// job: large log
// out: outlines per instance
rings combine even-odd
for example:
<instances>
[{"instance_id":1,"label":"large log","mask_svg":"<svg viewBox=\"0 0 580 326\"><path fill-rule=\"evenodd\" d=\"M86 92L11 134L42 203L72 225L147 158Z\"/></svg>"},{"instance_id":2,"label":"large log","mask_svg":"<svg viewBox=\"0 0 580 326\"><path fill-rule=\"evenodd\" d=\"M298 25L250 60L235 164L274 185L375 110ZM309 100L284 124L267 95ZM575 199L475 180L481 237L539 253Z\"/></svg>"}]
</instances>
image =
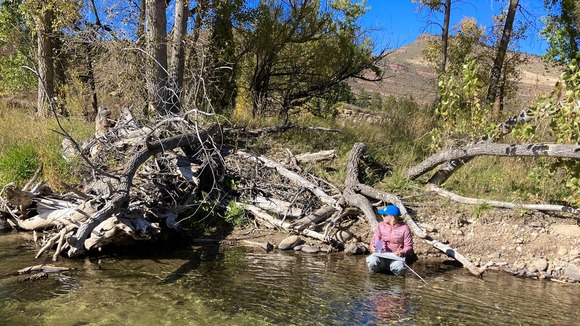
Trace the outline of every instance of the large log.
<instances>
[{"instance_id":1,"label":"large log","mask_svg":"<svg viewBox=\"0 0 580 326\"><path fill-rule=\"evenodd\" d=\"M298 231L302 231L311 225L316 224L329 218L333 213L337 211L335 207L330 205L325 205L308 215L291 223L291 227Z\"/></svg>"},{"instance_id":2,"label":"large log","mask_svg":"<svg viewBox=\"0 0 580 326\"><path fill-rule=\"evenodd\" d=\"M433 184L440 185L444 183L455 172L473 158L468 156L467 158L453 159L449 161L435 173L433 175L428 182ZM510 132L517 124L524 123L531 121L533 117L531 114L531 109L525 109L518 114L510 118L498 125L499 132L498 137L501 137ZM476 144L485 143L490 143L496 139L490 134L486 134L477 141Z\"/></svg>"},{"instance_id":3,"label":"large log","mask_svg":"<svg viewBox=\"0 0 580 326\"><path fill-rule=\"evenodd\" d=\"M118 238L123 238L129 235L132 239L139 240L149 240L153 234L156 234L160 232L158 225L154 225L140 217L130 219L113 216L98 225L91 234L89 238L84 242L85 249L90 250L95 248L102 247L113 242Z\"/></svg>"},{"instance_id":4,"label":"large log","mask_svg":"<svg viewBox=\"0 0 580 326\"><path fill-rule=\"evenodd\" d=\"M253 201L254 205L264 210L272 212L276 214L285 218L290 218L294 219L299 217L302 215L302 211L300 208L294 207L292 203L274 198L269 198L262 196L257 196Z\"/></svg>"},{"instance_id":5,"label":"large log","mask_svg":"<svg viewBox=\"0 0 580 326\"><path fill-rule=\"evenodd\" d=\"M38 230L44 230L53 227L61 227L71 225L78 225L86 220L97 211L93 206L91 202L87 201L80 204L75 207L55 209L53 210L43 209L39 210L39 214L23 220L15 220L18 228L29 231Z\"/></svg>"}]
</instances>

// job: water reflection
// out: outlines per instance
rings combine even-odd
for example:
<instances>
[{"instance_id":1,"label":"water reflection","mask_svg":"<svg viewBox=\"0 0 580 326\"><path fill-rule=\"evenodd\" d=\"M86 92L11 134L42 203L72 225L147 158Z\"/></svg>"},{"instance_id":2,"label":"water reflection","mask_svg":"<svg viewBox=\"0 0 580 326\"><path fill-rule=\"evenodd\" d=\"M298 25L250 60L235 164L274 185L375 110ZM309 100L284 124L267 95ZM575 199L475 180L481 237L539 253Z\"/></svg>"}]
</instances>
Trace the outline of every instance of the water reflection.
<instances>
[{"instance_id":1,"label":"water reflection","mask_svg":"<svg viewBox=\"0 0 580 326\"><path fill-rule=\"evenodd\" d=\"M33 248L16 249L6 236L0 236L0 325L109 325L128 324L151 325L169 324L196 325L433 325L447 324L480 325L574 325L580 318L578 308L578 285L527 280L493 272L487 273L484 279L478 279L451 265L417 263L412 267L429 281L428 286L413 275L397 277L380 274L368 274L364 258L339 254L319 255L275 251L267 253L257 249L239 248L223 250L216 246L189 248L185 250L162 249L137 255L78 260L60 260L58 266L76 267L76 271L37 282L11 282L11 272L35 264Z\"/></svg>"}]
</instances>

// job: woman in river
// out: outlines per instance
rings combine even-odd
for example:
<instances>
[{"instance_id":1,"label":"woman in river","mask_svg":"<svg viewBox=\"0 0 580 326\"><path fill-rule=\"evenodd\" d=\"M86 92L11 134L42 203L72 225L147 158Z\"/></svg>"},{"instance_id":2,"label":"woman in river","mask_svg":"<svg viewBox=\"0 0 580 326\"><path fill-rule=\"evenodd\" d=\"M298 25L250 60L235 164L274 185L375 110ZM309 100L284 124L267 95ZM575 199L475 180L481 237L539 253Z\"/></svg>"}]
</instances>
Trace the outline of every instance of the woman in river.
<instances>
[{"instance_id":1,"label":"woman in river","mask_svg":"<svg viewBox=\"0 0 580 326\"><path fill-rule=\"evenodd\" d=\"M400 220L400 212L397 206L393 205L389 205L384 208L377 211L382 216L382 220L377 226L370 244L370 250L372 254L366 258L369 271L376 272L390 272L396 275L403 275L408 267L404 259L413 255L413 241L410 229L408 225Z\"/></svg>"}]
</instances>

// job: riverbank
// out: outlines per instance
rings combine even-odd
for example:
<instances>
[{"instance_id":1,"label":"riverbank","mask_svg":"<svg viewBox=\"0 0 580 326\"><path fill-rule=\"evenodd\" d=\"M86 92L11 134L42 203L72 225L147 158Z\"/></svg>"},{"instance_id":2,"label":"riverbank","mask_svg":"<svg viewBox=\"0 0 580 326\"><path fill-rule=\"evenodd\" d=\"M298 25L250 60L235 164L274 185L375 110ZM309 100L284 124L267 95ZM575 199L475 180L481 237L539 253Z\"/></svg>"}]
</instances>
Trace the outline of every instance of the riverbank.
<instances>
[{"instance_id":1,"label":"riverbank","mask_svg":"<svg viewBox=\"0 0 580 326\"><path fill-rule=\"evenodd\" d=\"M485 209L477 208L435 198L430 198L420 202L410 203L407 208L412 212L414 220L426 230L434 238L453 247L477 266L509 273L521 277L568 282L580 282L580 226L575 218L539 212L521 211L489 208ZM224 246L272 244L277 250L282 241L290 236L287 232L268 229L259 229L253 228L239 228L228 234L222 242ZM371 236L370 228L363 217L350 222L349 231L361 237L348 240L347 246L366 245ZM450 258L421 239L415 237L415 251L420 259L450 260ZM309 253L328 252L330 246L322 244L315 240L300 236L304 243L296 249L306 248Z\"/></svg>"}]
</instances>

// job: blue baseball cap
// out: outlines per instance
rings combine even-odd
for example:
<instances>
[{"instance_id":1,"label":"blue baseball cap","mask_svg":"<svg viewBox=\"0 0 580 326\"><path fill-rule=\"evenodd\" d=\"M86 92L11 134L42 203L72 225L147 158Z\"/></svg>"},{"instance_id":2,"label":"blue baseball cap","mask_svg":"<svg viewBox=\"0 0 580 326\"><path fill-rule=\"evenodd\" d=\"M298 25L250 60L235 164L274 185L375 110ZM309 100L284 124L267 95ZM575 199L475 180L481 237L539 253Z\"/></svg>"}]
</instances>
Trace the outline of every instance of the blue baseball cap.
<instances>
[{"instance_id":1,"label":"blue baseball cap","mask_svg":"<svg viewBox=\"0 0 580 326\"><path fill-rule=\"evenodd\" d=\"M394 205L389 205L382 209L379 209L378 212L379 214L384 215L400 216L400 212L398 207Z\"/></svg>"}]
</instances>

